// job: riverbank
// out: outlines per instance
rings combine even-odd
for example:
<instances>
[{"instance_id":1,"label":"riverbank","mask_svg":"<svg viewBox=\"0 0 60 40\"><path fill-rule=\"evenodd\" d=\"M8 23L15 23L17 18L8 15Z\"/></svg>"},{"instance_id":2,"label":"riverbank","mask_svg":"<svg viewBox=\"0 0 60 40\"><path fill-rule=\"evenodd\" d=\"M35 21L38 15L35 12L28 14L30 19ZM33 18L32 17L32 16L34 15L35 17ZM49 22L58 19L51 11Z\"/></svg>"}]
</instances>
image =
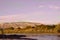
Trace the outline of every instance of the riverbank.
<instances>
[{"instance_id":1,"label":"riverbank","mask_svg":"<svg viewBox=\"0 0 60 40\"><path fill-rule=\"evenodd\" d=\"M33 33L35 34L29 33L30 34L26 33L22 33L18 34L15 33L13 34L4 34L7 35L12 35L16 34L14 35L22 35L33 36L44 35L60 35L60 33L37 33L39 34Z\"/></svg>"}]
</instances>

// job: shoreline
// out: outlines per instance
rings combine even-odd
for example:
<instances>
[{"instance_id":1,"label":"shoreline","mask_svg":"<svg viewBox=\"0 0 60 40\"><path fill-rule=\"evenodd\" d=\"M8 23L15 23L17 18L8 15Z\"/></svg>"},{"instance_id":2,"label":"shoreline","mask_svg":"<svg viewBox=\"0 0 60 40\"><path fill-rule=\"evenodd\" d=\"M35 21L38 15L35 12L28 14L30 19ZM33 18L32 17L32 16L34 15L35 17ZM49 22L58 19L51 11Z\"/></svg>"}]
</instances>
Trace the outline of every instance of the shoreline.
<instances>
[{"instance_id":1,"label":"shoreline","mask_svg":"<svg viewBox=\"0 0 60 40\"><path fill-rule=\"evenodd\" d=\"M14 33L12 34L2 34L5 35L60 35L60 33ZM0 35L2 35L1 33Z\"/></svg>"}]
</instances>

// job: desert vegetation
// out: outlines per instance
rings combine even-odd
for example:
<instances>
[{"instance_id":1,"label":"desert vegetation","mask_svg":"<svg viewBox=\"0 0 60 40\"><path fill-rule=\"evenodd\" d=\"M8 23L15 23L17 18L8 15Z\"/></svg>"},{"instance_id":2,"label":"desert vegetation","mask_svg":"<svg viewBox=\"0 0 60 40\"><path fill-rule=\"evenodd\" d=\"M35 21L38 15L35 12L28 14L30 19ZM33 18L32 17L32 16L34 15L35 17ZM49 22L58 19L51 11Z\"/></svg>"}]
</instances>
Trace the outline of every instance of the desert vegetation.
<instances>
[{"instance_id":1,"label":"desert vegetation","mask_svg":"<svg viewBox=\"0 0 60 40\"><path fill-rule=\"evenodd\" d=\"M0 34L2 34L2 30L4 34L14 34L14 33L60 33L60 24L44 25L44 24L40 24L40 25L34 24L34 26L30 26L30 25L28 25L22 28L19 26L20 24L19 25L18 24L15 25L14 23L14 26L15 26L14 28L12 25L9 24L7 28L0 28ZM6 24L5 25L7 26ZM22 24L23 25L23 24ZM9 27L10 26L10 27ZM17 27L16 26L17 26ZM16 28L15 27L16 27Z\"/></svg>"}]
</instances>

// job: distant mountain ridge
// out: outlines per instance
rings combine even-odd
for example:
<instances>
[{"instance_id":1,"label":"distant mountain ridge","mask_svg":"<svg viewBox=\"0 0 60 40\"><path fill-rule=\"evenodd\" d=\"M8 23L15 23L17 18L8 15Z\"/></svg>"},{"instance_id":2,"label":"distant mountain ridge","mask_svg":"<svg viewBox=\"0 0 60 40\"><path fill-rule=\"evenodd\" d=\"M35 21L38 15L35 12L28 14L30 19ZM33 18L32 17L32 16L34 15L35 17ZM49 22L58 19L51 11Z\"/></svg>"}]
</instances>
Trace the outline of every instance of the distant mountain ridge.
<instances>
[{"instance_id":1,"label":"distant mountain ridge","mask_svg":"<svg viewBox=\"0 0 60 40\"><path fill-rule=\"evenodd\" d=\"M0 27L3 28L7 28L12 27L16 28L19 27L23 28L27 26L30 26L41 25L41 23L31 22L11 22L9 23L8 22L0 24Z\"/></svg>"}]
</instances>

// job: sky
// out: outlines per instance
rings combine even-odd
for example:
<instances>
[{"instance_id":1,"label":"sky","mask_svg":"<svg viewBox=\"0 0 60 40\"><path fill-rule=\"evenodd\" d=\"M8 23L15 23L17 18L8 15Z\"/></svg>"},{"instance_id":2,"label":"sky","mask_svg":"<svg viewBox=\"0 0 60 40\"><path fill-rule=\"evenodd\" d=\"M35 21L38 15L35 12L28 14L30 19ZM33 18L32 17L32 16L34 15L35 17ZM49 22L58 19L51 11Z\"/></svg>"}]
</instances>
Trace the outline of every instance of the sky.
<instances>
[{"instance_id":1,"label":"sky","mask_svg":"<svg viewBox=\"0 0 60 40\"><path fill-rule=\"evenodd\" d=\"M60 21L60 0L0 0L0 22L19 22L17 21L22 22L37 22L47 24L52 24L59 23Z\"/></svg>"}]
</instances>

